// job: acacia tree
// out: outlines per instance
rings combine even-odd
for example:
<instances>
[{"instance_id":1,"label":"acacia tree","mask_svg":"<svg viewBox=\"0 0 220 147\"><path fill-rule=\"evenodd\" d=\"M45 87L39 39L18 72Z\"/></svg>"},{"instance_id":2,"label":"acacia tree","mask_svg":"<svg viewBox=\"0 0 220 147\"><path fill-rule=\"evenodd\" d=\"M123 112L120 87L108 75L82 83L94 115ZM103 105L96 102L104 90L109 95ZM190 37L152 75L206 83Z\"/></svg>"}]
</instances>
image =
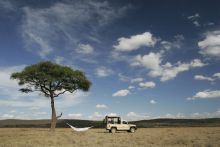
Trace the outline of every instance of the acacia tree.
<instances>
[{"instance_id":1,"label":"acacia tree","mask_svg":"<svg viewBox=\"0 0 220 147\"><path fill-rule=\"evenodd\" d=\"M56 97L67 92L73 93L74 91L79 90L88 91L92 83L88 80L83 72L78 70L73 70L72 68L53 63L49 61L44 61L46 62L39 62L41 63L31 65L24 68L23 71L14 73L11 75L11 79L17 79L20 86L24 86L19 90L22 92L27 93L37 91L44 94L45 97L50 98L51 102L52 115L51 116L51 130L53 131L55 130L57 119L62 116L62 112L60 116L56 116L54 101Z\"/></svg>"}]
</instances>

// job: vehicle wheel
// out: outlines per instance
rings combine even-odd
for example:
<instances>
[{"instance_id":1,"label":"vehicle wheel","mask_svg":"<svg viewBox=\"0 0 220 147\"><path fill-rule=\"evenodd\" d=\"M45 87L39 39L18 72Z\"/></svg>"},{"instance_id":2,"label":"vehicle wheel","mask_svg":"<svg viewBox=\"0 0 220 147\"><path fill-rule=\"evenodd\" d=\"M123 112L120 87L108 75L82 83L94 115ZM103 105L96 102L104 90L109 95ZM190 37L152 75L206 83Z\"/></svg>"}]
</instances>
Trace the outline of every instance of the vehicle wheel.
<instances>
[{"instance_id":1,"label":"vehicle wheel","mask_svg":"<svg viewBox=\"0 0 220 147\"><path fill-rule=\"evenodd\" d=\"M116 128L111 128L111 133L116 133Z\"/></svg>"},{"instance_id":2,"label":"vehicle wheel","mask_svg":"<svg viewBox=\"0 0 220 147\"><path fill-rule=\"evenodd\" d=\"M133 133L135 132L135 128L133 126L131 129L130 127L130 132Z\"/></svg>"}]
</instances>

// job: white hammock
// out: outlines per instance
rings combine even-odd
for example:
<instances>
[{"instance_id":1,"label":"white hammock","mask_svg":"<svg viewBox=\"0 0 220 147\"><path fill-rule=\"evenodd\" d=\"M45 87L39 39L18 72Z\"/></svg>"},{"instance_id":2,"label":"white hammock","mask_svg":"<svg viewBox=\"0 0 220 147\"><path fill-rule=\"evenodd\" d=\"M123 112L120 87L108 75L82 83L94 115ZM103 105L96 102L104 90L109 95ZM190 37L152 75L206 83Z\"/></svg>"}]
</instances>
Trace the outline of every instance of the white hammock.
<instances>
[{"instance_id":1,"label":"white hammock","mask_svg":"<svg viewBox=\"0 0 220 147\"><path fill-rule=\"evenodd\" d=\"M91 127L77 128L67 123L66 124L71 127L74 131L81 132L89 130L89 129L93 127L91 125Z\"/></svg>"}]
</instances>

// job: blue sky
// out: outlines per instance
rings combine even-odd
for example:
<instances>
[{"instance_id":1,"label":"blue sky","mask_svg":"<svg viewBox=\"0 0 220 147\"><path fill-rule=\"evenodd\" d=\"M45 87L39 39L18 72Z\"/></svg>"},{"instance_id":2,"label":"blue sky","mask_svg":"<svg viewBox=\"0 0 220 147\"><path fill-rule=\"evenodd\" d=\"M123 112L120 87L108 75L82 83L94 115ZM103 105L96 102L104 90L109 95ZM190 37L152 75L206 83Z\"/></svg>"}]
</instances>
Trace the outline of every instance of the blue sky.
<instances>
[{"instance_id":1,"label":"blue sky","mask_svg":"<svg viewBox=\"0 0 220 147\"><path fill-rule=\"evenodd\" d=\"M15 81L9 79L12 72L20 71L26 66L44 60L48 60L84 71L93 84L89 92L84 93L79 91L61 96L55 101L57 113L63 112L63 118L94 119L103 119L105 115L119 115L128 120L150 119L157 118L195 118L220 117L220 70L219 66L220 60L220 15L218 7L220 3L216 0L195 2L183 0L178 2L173 0L165 1L149 1L139 0L135 1L125 0L113 0L109 1L87 0L78 1L74 0L44 0L40 1L28 0L19 1L11 0L1 0L0 5L0 47L1 51L0 58L0 119L16 118L21 119L41 119L50 118L51 114L50 105L50 100L37 93L23 94L18 91L19 87Z\"/></svg>"}]
</instances>

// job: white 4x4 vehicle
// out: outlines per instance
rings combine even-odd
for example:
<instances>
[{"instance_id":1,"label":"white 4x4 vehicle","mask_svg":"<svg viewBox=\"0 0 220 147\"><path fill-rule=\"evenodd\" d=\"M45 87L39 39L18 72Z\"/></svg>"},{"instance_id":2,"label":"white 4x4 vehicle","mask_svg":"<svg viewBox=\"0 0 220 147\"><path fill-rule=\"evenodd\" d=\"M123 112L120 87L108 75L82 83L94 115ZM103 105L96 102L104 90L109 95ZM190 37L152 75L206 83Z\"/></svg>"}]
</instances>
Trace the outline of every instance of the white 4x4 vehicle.
<instances>
[{"instance_id":1,"label":"white 4x4 vehicle","mask_svg":"<svg viewBox=\"0 0 220 147\"><path fill-rule=\"evenodd\" d=\"M127 123L129 122L122 120L120 119L122 118L115 116L106 116L105 119L106 130L109 130L109 132L114 133L117 131L128 131L132 133L134 133L135 132L137 128L136 125L130 124Z\"/></svg>"}]
</instances>

